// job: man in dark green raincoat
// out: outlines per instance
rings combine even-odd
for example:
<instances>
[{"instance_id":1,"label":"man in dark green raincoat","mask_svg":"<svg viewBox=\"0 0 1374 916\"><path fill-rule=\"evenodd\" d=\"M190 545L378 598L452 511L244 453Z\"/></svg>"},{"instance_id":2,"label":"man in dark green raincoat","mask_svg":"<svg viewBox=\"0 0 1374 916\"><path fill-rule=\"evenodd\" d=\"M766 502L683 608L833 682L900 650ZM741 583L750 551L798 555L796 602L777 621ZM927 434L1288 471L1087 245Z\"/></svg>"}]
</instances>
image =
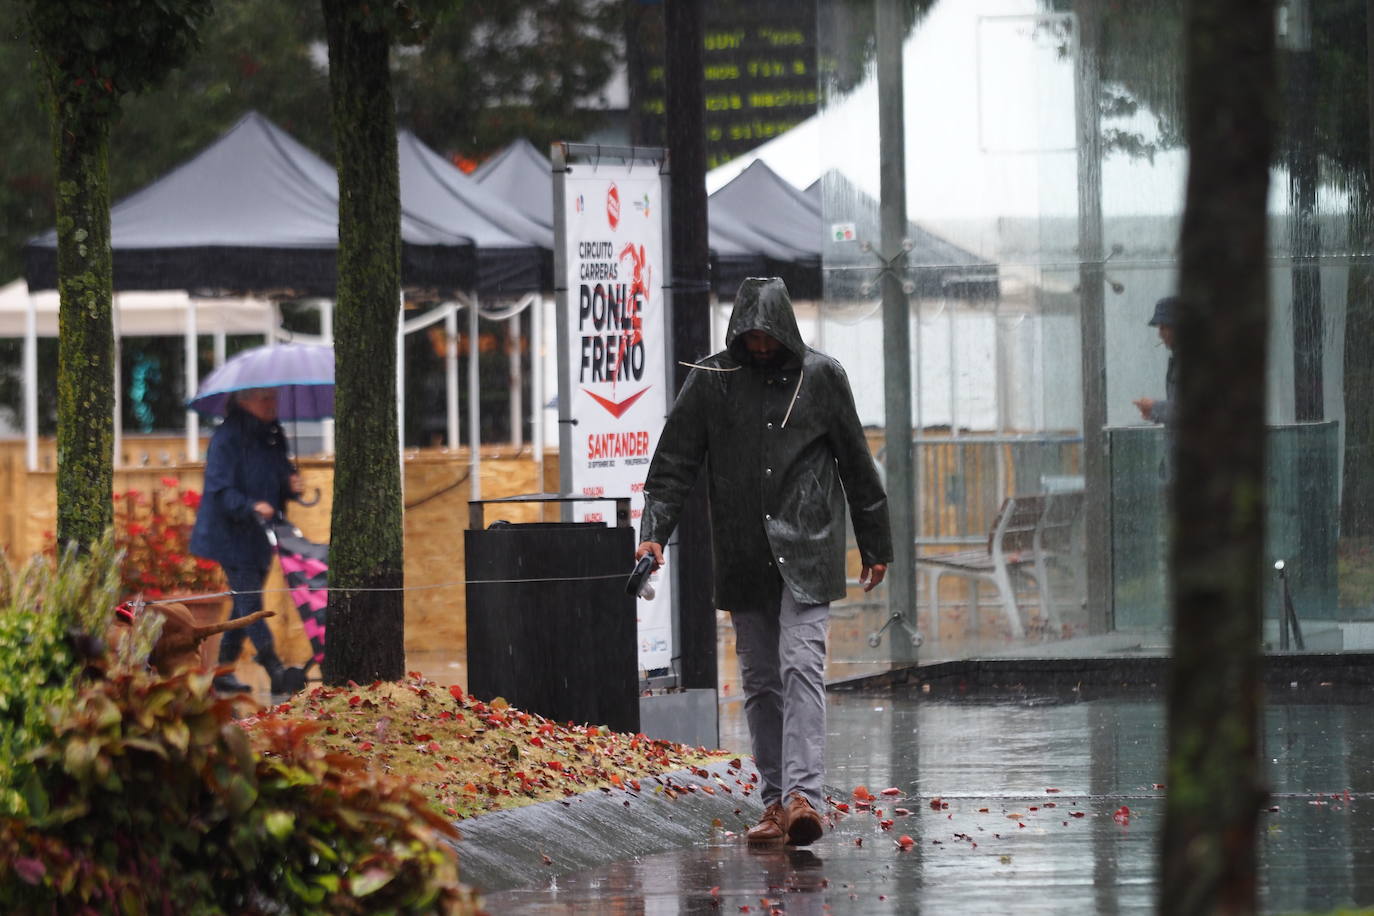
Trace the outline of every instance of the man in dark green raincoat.
<instances>
[{"instance_id":1,"label":"man in dark green raincoat","mask_svg":"<svg viewBox=\"0 0 1374 916\"><path fill-rule=\"evenodd\" d=\"M821 836L825 732L824 666L829 603L845 596L845 504L847 499L862 563L861 581L867 591L881 582L892 556L886 498L860 424L845 372L837 361L803 344L784 283L778 278L750 278L740 286L726 336L726 349L695 365L669 414L646 479L638 558L651 552L659 565L688 493L702 468L707 467L713 540L715 607L731 611L753 750L762 781L763 819L746 834L751 841L808 844Z\"/></svg>"}]
</instances>

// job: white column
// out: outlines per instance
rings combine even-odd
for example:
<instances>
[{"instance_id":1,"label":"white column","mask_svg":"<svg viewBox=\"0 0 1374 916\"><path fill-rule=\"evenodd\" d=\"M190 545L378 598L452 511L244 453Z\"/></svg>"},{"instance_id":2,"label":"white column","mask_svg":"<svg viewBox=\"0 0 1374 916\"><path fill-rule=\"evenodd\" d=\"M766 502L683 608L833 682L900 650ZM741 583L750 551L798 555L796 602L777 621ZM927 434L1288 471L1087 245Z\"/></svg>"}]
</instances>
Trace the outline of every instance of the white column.
<instances>
[{"instance_id":1,"label":"white column","mask_svg":"<svg viewBox=\"0 0 1374 916\"><path fill-rule=\"evenodd\" d=\"M186 310L184 346L185 368L185 388L188 400L194 397L198 389L198 327L197 300L189 297ZM199 461L199 427L197 411L188 408L186 412L186 458L189 463Z\"/></svg>"},{"instance_id":2,"label":"white column","mask_svg":"<svg viewBox=\"0 0 1374 916\"><path fill-rule=\"evenodd\" d=\"M478 299L475 292L468 306L469 352L468 379L470 468L470 477L471 499L481 500L480 463L480 409L478 359L479 355L478 336L479 332L478 311Z\"/></svg>"},{"instance_id":3,"label":"white column","mask_svg":"<svg viewBox=\"0 0 1374 916\"><path fill-rule=\"evenodd\" d=\"M334 345L333 328L334 302L328 299L320 299L319 304L319 310L321 326L321 336L325 342L332 347ZM322 447L324 454L332 456L335 451L335 421L332 416L323 418L321 425ZM402 302L402 316L403 314L403 300Z\"/></svg>"},{"instance_id":4,"label":"white column","mask_svg":"<svg viewBox=\"0 0 1374 916\"><path fill-rule=\"evenodd\" d=\"M457 310L459 306L450 302L446 307L444 318L445 355L446 433L446 443L449 450L456 453L460 443L459 390L459 370Z\"/></svg>"},{"instance_id":5,"label":"white column","mask_svg":"<svg viewBox=\"0 0 1374 916\"><path fill-rule=\"evenodd\" d=\"M113 445L112 466L116 471L123 466L122 457L122 340L120 324L120 313L117 294L112 297L111 317L113 328L113 416L112 433Z\"/></svg>"},{"instance_id":6,"label":"white column","mask_svg":"<svg viewBox=\"0 0 1374 916\"><path fill-rule=\"evenodd\" d=\"M37 392L38 388L36 306L35 297L30 290L27 302L25 333L23 352L23 402L26 443L26 459L27 469L31 472L38 470L38 437Z\"/></svg>"},{"instance_id":7,"label":"white column","mask_svg":"<svg viewBox=\"0 0 1374 916\"><path fill-rule=\"evenodd\" d=\"M517 454L523 446L523 410L522 399L523 378L521 348L522 337L521 326L521 313L517 312L508 319L508 367L509 389L509 417L512 445Z\"/></svg>"},{"instance_id":8,"label":"white column","mask_svg":"<svg viewBox=\"0 0 1374 916\"><path fill-rule=\"evenodd\" d=\"M406 333L404 323L404 294L402 290L398 295L399 309L395 346L396 346L396 390L398 457L400 464L400 475L403 493L405 470L404 458L405 454L404 435L404 343Z\"/></svg>"},{"instance_id":9,"label":"white column","mask_svg":"<svg viewBox=\"0 0 1374 916\"><path fill-rule=\"evenodd\" d=\"M543 341L543 325L545 317L545 300L541 294L532 305L530 337L532 405L532 444L537 475L536 480L539 493L544 491L545 409L546 404Z\"/></svg>"}]
</instances>

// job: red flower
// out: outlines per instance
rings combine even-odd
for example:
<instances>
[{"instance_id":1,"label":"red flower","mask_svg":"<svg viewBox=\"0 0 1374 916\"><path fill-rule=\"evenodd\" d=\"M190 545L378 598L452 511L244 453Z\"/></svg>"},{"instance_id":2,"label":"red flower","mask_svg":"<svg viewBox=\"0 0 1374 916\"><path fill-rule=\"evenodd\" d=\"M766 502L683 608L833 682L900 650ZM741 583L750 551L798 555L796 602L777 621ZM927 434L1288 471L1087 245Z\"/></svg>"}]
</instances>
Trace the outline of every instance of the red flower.
<instances>
[{"instance_id":1,"label":"red flower","mask_svg":"<svg viewBox=\"0 0 1374 916\"><path fill-rule=\"evenodd\" d=\"M163 486L173 489L179 488L180 482L176 477L164 476L159 479Z\"/></svg>"},{"instance_id":2,"label":"red flower","mask_svg":"<svg viewBox=\"0 0 1374 916\"><path fill-rule=\"evenodd\" d=\"M143 595L147 598L157 598L171 594L218 592L224 589L223 576L217 562L191 556L189 545L196 511L201 501L201 495L195 490L179 488L170 494L155 490L148 499L136 489L115 495L115 535L117 544L125 553L121 569L121 578L125 596ZM161 483L168 486L180 485L176 477L163 477Z\"/></svg>"}]
</instances>

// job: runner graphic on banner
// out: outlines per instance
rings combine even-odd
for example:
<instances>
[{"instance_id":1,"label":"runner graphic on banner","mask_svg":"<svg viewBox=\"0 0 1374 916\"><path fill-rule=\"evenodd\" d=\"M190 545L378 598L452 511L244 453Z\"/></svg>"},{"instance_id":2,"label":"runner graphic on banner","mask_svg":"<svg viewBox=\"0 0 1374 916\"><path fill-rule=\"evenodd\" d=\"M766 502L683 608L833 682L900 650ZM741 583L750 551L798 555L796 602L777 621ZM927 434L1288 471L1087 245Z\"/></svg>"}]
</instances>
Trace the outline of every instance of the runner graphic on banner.
<instances>
[{"instance_id":1,"label":"runner graphic on banner","mask_svg":"<svg viewBox=\"0 0 1374 916\"><path fill-rule=\"evenodd\" d=\"M562 459L571 463L572 492L593 496L631 496L632 523L637 530L643 503L642 488L667 410L667 347L663 292L662 178L656 168L602 165L570 172L564 179L564 253L568 349L561 364L567 374L571 443ZM648 671L671 666L671 589L659 587L653 600L638 600L640 666ZM575 521L611 521L608 502L574 503Z\"/></svg>"}]
</instances>

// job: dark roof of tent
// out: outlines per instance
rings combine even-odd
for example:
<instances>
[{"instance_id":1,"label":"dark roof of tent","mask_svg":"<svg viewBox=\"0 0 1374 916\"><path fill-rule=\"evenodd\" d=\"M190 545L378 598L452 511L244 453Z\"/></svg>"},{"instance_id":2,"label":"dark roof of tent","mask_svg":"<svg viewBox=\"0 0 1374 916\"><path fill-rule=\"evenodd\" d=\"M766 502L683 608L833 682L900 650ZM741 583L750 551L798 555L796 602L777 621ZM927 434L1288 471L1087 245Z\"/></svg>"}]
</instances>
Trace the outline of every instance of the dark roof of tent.
<instances>
[{"instance_id":1,"label":"dark roof of tent","mask_svg":"<svg viewBox=\"0 0 1374 916\"><path fill-rule=\"evenodd\" d=\"M522 212L502 195L478 183L405 129L397 134L402 208L449 231L471 237L477 246L478 291L489 293L519 293L551 288L553 229Z\"/></svg>"},{"instance_id":2,"label":"dark roof of tent","mask_svg":"<svg viewBox=\"0 0 1374 916\"><path fill-rule=\"evenodd\" d=\"M852 274L855 286L863 282L874 283L878 275L876 256L872 251L864 251L858 243L867 240L877 249L881 233L880 203L837 170L831 170L811 184L802 194L820 209L823 193L830 204L827 214L831 222L851 222L855 225L856 241L829 241L823 233L826 266L872 268L871 270L839 271L832 276L831 295L851 295L841 278L847 273ZM916 295L979 299L997 296L999 288L999 274L997 264L964 249L928 231L914 222L908 221L906 238L913 244L906 258Z\"/></svg>"},{"instance_id":3,"label":"dark roof of tent","mask_svg":"<svg viewBox=\"0 0 1374 916\"><path fill-rule=\"evenodd\" d=\"M280 291L296 295L332 295L336 284L337 214L337 175L332 167L257 112L250 112L199 154L146 187L116 203L111 212L115 289ZM402 211L402 276L406 285L442 290L473 290L478 276L474 239L416 215ZM25 273L31 290L56 287L56 233L52 230L25 245Z\"/></svg>"},{"instance_id":4,"label":"dark roof of tent","mask_svg":"<svg viewBox=\"0 0 1374 916\"><path fill-rule=\"evenodd\" d=\"M529 218L553 231L552 169L551 162L528 139L518 138L486 160L469 176L473 180Z\"/></svg>"},{"instance_id":5,"label":"dark roof of tent","mask_svg":"<svg viewBox=\"0 0 1374 916\"><path fill-rule=\"evenodd\" d=\"M710 196L711 212L729 214L750 226L762 246L761 250L769 257L819 263L822 243L822 215L819 207L802 191L784 180L761 160L755 160L737 176Z\"/></svg>"},{"instance_id":6,"label":"dark roof of tent","mask_svg":"<svg viewBox=\"0 0 1374 916\"><path fill-rule=\"evenodd\" d=\"M709 205L708 244L712 257L712 285L717 294L730 299L742 280L750 276L778 274L795 253L761 235L750 227L753 216L742 218L723 208ZM528 140L522 138L514 141L490 157L473 172L471 178L531 219L551 228L553 221L553 175L550 161Z\"/></svg>"}]
</instances>

